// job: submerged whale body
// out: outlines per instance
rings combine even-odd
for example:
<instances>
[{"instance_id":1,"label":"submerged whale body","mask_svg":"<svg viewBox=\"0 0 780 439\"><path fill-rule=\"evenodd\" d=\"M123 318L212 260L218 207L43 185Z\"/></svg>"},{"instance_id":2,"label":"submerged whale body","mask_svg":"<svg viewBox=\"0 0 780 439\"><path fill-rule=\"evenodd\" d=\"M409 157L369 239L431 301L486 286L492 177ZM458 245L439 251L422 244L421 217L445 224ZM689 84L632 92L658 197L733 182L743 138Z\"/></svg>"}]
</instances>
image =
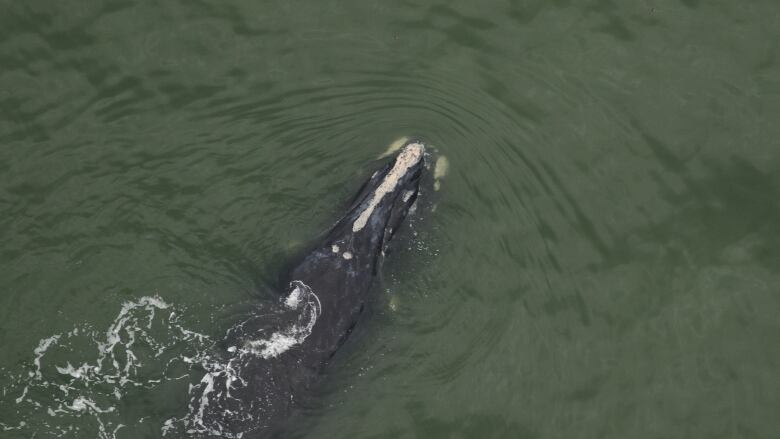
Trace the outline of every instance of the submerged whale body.
<instances>
[{"instance_id":1,"label":"submerged whale body","mask_svg":"<svg viewBox=\"0 0 780 439\"><path fill-rule=\"evenodd\" d=\"M420 178L424 168L424 146L418 142L409 140L391 162L373 174L358 193L346 214L326 234L324 238L285 275L286 292L272 308L238 324L229 331L224 361L209 366L200 384L192 390L186 426L188 433L199 436L215 436L245 438L275 437L292 413L296 405L317 382L322 369L350 333L357 322L389 241L406 216L418 196Z\"/></svg>"}]
</instances>

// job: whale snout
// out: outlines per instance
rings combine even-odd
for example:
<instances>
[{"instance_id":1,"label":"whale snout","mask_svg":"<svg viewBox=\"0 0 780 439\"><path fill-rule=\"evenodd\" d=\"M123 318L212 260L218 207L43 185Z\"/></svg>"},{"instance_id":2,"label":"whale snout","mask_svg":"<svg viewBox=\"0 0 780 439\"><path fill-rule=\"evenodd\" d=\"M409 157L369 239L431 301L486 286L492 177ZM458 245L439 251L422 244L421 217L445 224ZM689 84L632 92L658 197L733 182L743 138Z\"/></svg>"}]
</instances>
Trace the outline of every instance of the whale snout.
<instances>
[{"instance_id":1,"label":"whale snout","mask_svg":"<svg viewBox=\"0 0 780 439\"><path fill-rule=\"evenodd\" d=\"M425 147L421 141L408 141L393 158L367 180L353 200L347 214L338 221L325 238L322 248L327 260L331 260L333 255L339 256L338 262L356 266L373 265L375 270L377 262L415 203L419 193L420 183L425 171Z\"/></svg>"},{"instance_id":2,"label":"whale snout","mask_svg":"<svg viewBox=\"0 0 780 439\"><path fill-rule=\"evenodd\" d=\"M416 198L419 188L419 181L424 165L424 145L417 141L410 141L400 151L393 162L379 174L374 176L369 182L369 187L356 209L357 214L352 225L352 231L356 233L362 230L372 221L386 225L389 217L398 217L399 209L403 211L398 220L402 220L409 208Z\"/></svg>"}]
</instances>

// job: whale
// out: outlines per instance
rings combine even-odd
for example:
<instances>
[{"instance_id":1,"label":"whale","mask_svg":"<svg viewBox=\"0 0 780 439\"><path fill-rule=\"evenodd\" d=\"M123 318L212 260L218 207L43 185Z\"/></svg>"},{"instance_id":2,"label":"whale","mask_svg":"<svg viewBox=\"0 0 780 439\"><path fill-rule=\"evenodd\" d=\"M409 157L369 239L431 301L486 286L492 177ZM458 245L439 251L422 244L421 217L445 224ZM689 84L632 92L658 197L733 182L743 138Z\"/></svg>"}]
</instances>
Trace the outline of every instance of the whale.
<instances>
[{"instance_id":1,"label":"whale","mask_svg":"<svg viewBox=\"0 0 780 439\"><path fill-rule=\"evenodd\" d=\"M187 433L194 437L265 438L282 437L290 421L311 396L322 379L324 369L357 325L369 298L390 242L415 204L419 194L421 177L425 171L425 146L420 140L408 140L393 157L367 179L349 205L345 214L305 252L291 263L281 276L282 291L276 300L230 327L223 342L220 360L206 364L203 378L191 388L185 426Z\"/></svg>"}]
</instances>

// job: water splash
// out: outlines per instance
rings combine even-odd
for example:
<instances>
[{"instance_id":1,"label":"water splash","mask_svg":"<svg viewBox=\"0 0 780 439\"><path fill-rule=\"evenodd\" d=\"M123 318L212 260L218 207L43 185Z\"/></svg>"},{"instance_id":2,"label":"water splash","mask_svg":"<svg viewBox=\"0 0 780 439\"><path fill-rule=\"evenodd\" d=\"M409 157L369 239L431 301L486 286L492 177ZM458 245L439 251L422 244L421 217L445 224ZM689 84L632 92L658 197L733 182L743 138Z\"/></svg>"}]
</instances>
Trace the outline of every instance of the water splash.
<instances>
[{"instance_id":1,"label":"water splash","mask_svg":"<svg viewBox=\"0 0 780 439\"><path fill-rule=\"evenodd\" d=\"M294 346L301 344L311 333L322 310L320 300L308 285L297 280L290 283L290 294L279 302L284 311L293 313L291 323L263 338L241 337L241 343L227 348L227 358L206 355L188 361L196 363L205 371L199 383L189 387L190 401L188 414L181 418L169 418L163 427L163 436L180 431L180 426L187 434L201 434L235 438L241 438L245 433L232 431L238 425L246 425L249 430L264 422L262 414L266 407L255 405L255 401L243 400L232 393L250 384L243 378L243 370L258 363L271 361ZM212 404L217 405L221 414L217 419L206 415ZM248 322L244 322L231 329L239 333L245 333L244 325ZM275 391L271 383L265 396L270 398ZM260 334L271 332L259 330Z\"/></svg>"},{"instance_id":2,"label":"water splash","mask_svg":"<svg viewBox=\"0 0 780 439\"><path fill-rule=\"evenodd\" d=\"M33 357L22 372L4 371L10 383L2 387L0 409L4 412L13 411L20 420L17 425L8 425L0 422L0 431L17 431L21 436L86 437L97 437L101 439L115 439L118 431L146 421L146 419L128 420L128 415L120 412L118 407L128 392L138 389L152 391L165 383L184 380L190 376L192 361L185 361L191 358L207 356L212 344L210 337L185 328L179 321L179 314L172 306L156 296L148 296L124 303L107 330L97 330L87 325L76 326L72 330L43 338L33 350ZM91 418L92 422L84 422L85 418Z\"/></svg>"},{"instance_id":3,"label":"water splash","mask_svg":"<svg viewBox=\"0 0 780 439\"><path fill-rule=\"evenodd\" d=\"M291 309L301 309L296 321L287 329L274 333L267 339L251 340L247 341L243 350L244 354L253 354L258 355L265 359L269 359L278 356L292 347L303 342L310 335L322 308L319 299L309 286L300 281L293 281L291 285L292 291L285 301L285 306Z\"/></svg>"}]
</instances>

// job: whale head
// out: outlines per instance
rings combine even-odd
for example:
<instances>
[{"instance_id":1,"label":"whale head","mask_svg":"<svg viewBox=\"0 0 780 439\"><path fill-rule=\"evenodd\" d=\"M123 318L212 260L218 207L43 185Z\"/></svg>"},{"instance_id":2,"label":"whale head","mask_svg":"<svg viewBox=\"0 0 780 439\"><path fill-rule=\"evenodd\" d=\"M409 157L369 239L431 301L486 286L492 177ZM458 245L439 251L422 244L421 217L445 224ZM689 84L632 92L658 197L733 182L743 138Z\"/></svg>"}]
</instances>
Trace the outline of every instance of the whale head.
<instances>
[{"instance_id":1,"label":"whale head","mask_svg":"<svg viewBox=\"0 0 780 439\"><path fill-rule=\"evenodd\" d=\"M425 168L425 147L420 141L408 141L391 160L371 175L354 198L347 212L327 233L322 240L286 278L303 280L310 279L314 282L326 279L328 284L340 286L336 289L353 292L363 292L374 276L391 239L399 228L417 199L420 188L420 181ZM362 287L344 286L353 281L362 284Z\"/></svg>"},{"instance_id":2,"label":"whale head","mask_svg":"<svg viewBox=\"0 0 780 439\"><path fill-rule=\"evenodd\" d=\"M425 149L422 143L414 140L406 143L392 161L373 174L353 202L352 208L348 215L344 218L344 222L350 224L349 231L357 235L372 236L376 237L380 235L385 237L385 244L406 216L418 196L420 179L424 165L424 155Z\"/></svg>"},{"instance_id":3,"label":"whale head","mask_svg":"<svg viewBox=\"0 0 780 439\"><path fill-rule=\"evenodd\" d=\"M378 170L365 182L345 214L283 279L283 285L291 285L287 295L292 293L293 281L299 281L309 286L318 299L322 313L307 343L315 343L317 352L334 352L361 312L366 296L378 272L389 242L407 216L419 193L421 177L425 169L424 157L425 149L421 142L411 141L404 145L395 157Z\"/></svg>"}]
</instances>

